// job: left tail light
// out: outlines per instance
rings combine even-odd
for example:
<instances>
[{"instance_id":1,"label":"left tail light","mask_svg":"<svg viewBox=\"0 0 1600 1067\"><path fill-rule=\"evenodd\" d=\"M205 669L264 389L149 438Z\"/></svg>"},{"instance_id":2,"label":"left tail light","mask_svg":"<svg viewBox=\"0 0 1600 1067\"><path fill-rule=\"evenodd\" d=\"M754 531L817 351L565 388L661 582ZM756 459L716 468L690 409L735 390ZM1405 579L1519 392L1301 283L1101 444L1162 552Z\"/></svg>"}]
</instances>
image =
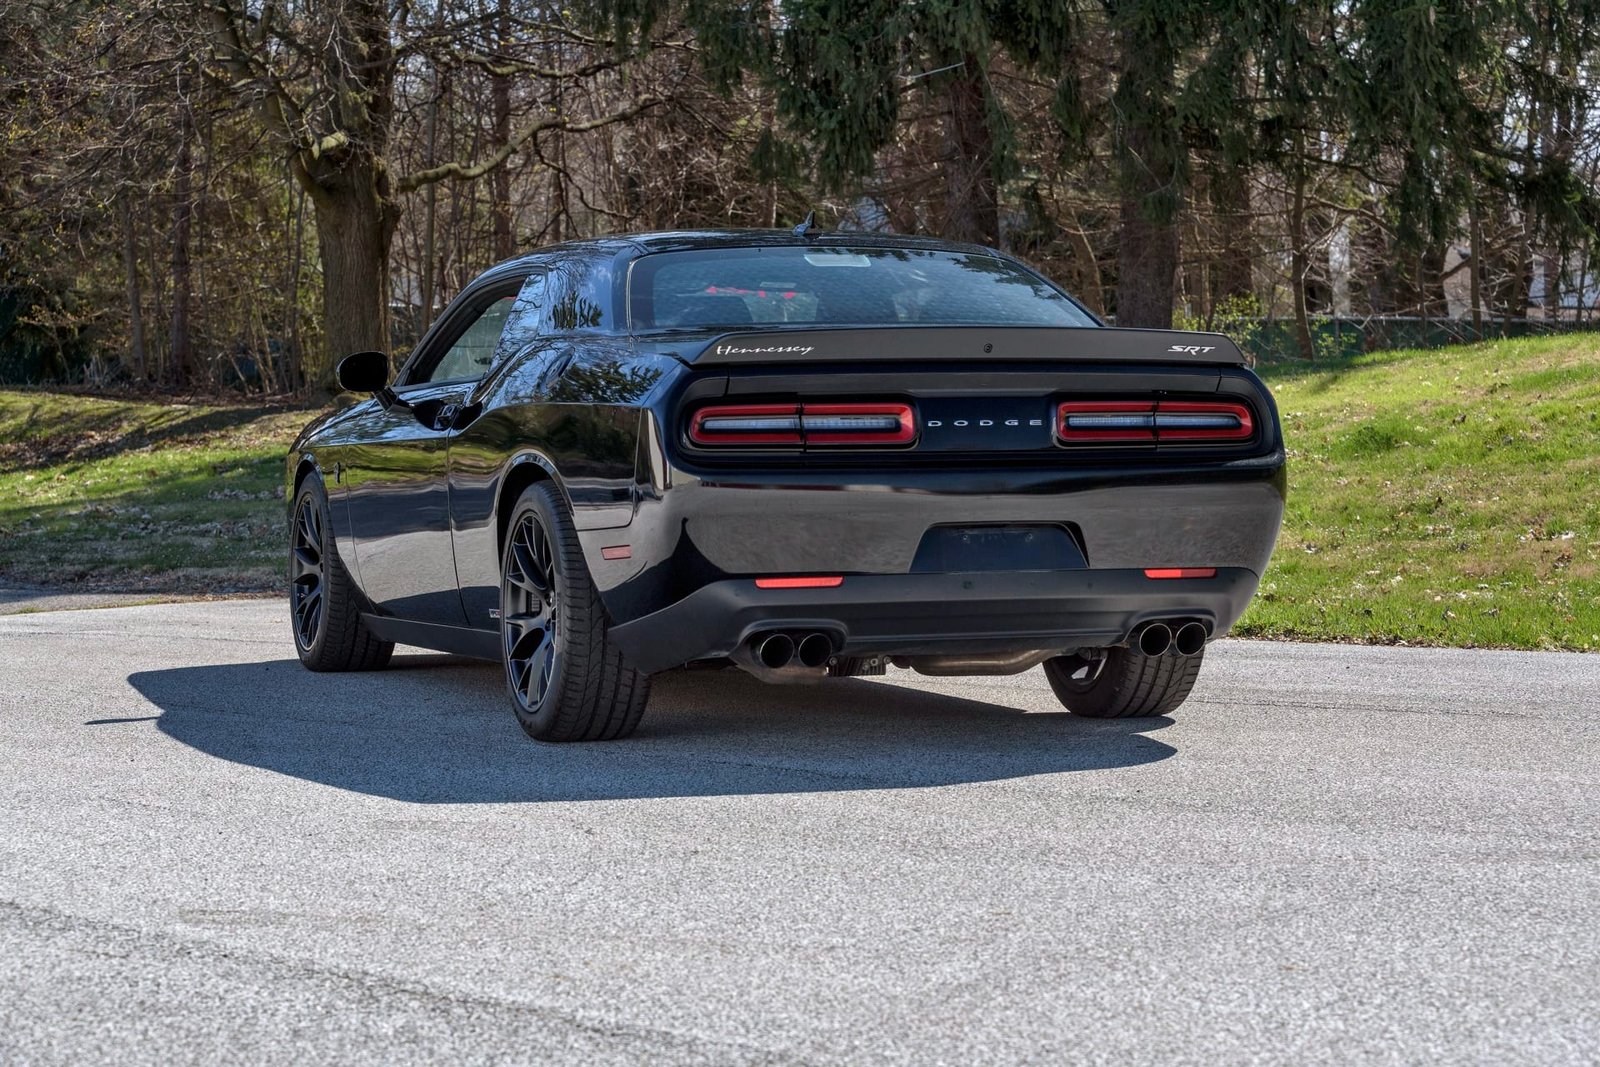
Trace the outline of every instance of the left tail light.
<instances>
[{"instance_id":1,"label":"left tail light","mask_svg":"<svg viewBox=\"0 0 1600 1067\"><path fill-rule=\"evenodd\" d=\"M916 419L910 406L902 403L849 403L843 404L715 405L702 408L693 415L689 430L690 440L700 446L801 445L841 445L894 446L908 444L916 438Z\"/></svg>"},{"instance_id":2,"label":"left tail light","mask_svg":"<svg viewBox=\"0 0 1600 1067\"><path fill-rule=\"evenodd\" d=\"M705 445L799 445L802 441L799 405L747 405L743 406L714 406L700 409L692 418L689 435L695 443Z\"/></svg>"},{"instance_id":3,"label":"left tail light","mask_svg":"<svg viewBox=\"0 0 1600 1067\"><path fill-rule=\"evenodd\" d=\"M1245 442L1254 437L1255 429L1251 409L1242 403L1214 401L1146 401L1067 401L1058 406L1056 431L1058 440L1065 444L1094 444L1182 442Z\"/></svg>"}]
</instances>

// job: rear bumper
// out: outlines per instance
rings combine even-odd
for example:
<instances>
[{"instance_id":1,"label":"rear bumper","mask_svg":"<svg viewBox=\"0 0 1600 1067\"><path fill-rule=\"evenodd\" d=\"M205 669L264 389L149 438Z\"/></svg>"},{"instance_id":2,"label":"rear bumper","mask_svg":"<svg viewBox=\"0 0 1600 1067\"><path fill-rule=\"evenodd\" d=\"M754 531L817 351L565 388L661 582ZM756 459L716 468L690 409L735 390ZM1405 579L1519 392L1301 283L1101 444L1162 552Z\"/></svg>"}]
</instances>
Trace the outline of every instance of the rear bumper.
<instances>
[{"instance_id":1,"label":"rear bumper","mask_svg":"<svg viewBox=\"0 0 1600 1067\"><path fill-rule=\"evenodd\" d=\"M695 660L727 656L754 633L773 629L828 632L843 655L910 654L1103 647L1123 643L1136 626L1154 619L1198 619L1219 635L1236 621L1256 589L1260 576L1244 568L1222 568L1210 579L1151 580L1140 569L1094 569L1052 572L988 572L849 576L836 588L761 589L749 578L712 582L667 607L612 628L611 637L636 668L651 673Z\"/></svg>"}]
</instances>

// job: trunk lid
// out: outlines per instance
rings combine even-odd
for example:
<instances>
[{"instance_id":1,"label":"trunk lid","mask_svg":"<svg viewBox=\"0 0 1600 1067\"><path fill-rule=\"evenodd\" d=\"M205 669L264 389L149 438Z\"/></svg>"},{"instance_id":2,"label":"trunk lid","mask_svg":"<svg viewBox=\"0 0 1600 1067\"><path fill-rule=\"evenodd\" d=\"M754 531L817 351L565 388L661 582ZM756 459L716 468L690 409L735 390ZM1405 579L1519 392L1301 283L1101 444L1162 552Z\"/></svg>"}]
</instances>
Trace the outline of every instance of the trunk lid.
<instances>
[{"instance_id":1,"label":"trunk lid","mask_svg":"<svg viewBox=\"0 0 1600 1067\"><path fill-rule=\"evenodd\" d=\"M983 362L1087 362L1111 364L1139 363L1224 366L1240 366L1246 362L1236 345L1225 335L1199 332L1091 327L915 326L867 326L815 329L770 328L765 330L726 333L708 340L672 345L675 354L698 368L784 364L939 361Z\"/></svg>"}]
</instances>

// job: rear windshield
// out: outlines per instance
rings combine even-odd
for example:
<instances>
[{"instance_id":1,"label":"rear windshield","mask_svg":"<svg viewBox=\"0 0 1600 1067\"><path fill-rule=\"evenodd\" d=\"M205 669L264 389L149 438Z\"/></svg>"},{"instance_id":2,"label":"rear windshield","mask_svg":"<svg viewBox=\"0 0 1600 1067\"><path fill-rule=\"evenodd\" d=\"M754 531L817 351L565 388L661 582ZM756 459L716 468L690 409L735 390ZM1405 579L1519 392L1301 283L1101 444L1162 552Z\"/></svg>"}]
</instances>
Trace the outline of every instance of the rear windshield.
<instances>
[{"instance_id":1,"label":"rear windshield","mask_svg":"<svg viewBox=\"0 0 1600 1067\"><path fill-rule=\"evenodd\" d=\"M1054 326L1091 326L1093 319L1045 281L1014 263L988 255L902 248L785 246L684 251L648 255L634 261L628 283L632 329L711 329L787 325L938 324Z\"/></svg>"}]
</instances>

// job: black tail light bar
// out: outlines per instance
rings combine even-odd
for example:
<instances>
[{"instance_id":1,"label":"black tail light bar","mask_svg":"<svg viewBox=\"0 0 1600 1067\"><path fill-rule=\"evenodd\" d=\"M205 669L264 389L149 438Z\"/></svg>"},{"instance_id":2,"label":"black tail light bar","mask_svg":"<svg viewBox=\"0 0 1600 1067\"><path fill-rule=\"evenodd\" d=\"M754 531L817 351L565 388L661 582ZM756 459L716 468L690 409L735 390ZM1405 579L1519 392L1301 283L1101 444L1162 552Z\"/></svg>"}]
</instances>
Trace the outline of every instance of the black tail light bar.
<instances>
[{"instance_id":1,"label":"black tail light bar","mask_svg":"<svg viewBox=\"0 0 1600 1067\"><path fill-rule=\"evenodd\" d=\"M1135 443L1242 443L1254 438L1255 428L1251 409L1243 403L1222 401L1115 400L1111 401L1070 401L1059 404L1057 412L1056 435L1059 442L1069 445Z\"/></svg>"},{"instance_id":2,"label":"black tail light bar","mask_svg":"<svg viewBox=\"0 0 1600 1067\"><path fill-rule=\"evenodd\" d=\"M910 444L918 435L912 407L903 403L808 404L713 405L699 409L690 421L689 438L695 445L709 447L822 445L897 446Z\"/></svg>"}]
</instances>

